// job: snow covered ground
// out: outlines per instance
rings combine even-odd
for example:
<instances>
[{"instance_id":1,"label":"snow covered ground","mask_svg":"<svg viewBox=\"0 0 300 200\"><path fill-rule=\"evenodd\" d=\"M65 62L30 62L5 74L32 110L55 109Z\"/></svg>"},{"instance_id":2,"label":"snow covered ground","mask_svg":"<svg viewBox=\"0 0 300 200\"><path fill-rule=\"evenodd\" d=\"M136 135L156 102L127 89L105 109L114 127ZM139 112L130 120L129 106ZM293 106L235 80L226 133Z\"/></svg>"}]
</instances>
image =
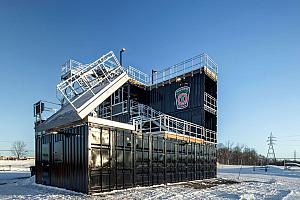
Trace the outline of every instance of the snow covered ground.
<instances>
[{"instance_id":1,"label":"snow covered ground","mask_svg":"<svg viewBox=\"0 0 300 200\"><path fill-rule=\"evenodd\" d=\"M29 171L29 167L35 165L35 161L33 160L0 160L0 171Z\"/></svg>"},{"instance_id":2,"label":"snow covered ground","mask_svg":"<svg viewBox=\"0 0 300 200\"><path fill-rule=\"evenodd\" d=\"M90 196L57 188L40 185L34 183L34 177L28 178L22 178L29 175L29 171L7 172L0 172L0 192L0 199L84 199L89 200L106 199L218 199L265 199L269 200L274 199L300 199L300 171L286 171L281 167L271 166L266 173L264 169L256 168L254 172L252 166L243 166L240 171L240 166L219 166L218 171L218 179L199 181L195 181L188 183L181 183L144 188L135 188L101 194L97 196ZM235 180L239 183L232 184L219 184L225 179Z\"/></svg>"},{"instance_id":3,"label":"snow covered ground","mask_svg":"<svg viewBox=\"0 0 300 200\"><path fill-rule=\"evenodd\" d=\"M240 166L220 166L218 170L219 172L219 176L223 178L237 180L241 182L240 184L232 185L224 187L217 188L215 191L218 196L222 197L221 199L226 196L233 199L293 199L297 200L300 199L300 171L296 169L294 170L285 170L281 167L271 166L266 173L264 168L255 168L255 172L251 166L245 167L243 166L240 171Z\"/></svg>"}]
</instances>

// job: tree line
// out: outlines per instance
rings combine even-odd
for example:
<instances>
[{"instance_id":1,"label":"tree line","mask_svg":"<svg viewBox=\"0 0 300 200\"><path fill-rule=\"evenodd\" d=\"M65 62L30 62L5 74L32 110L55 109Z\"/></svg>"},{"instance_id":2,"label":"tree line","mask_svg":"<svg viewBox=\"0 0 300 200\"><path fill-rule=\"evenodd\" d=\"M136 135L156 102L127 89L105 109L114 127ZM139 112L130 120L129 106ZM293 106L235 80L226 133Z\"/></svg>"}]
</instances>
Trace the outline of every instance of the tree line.
<instances>
[{"instance_id":1,"label":"tree line","mask_svg":"<svg viewBox=\"0 0 300 200\"><path fill-rule=\"evenodd\" d=\"M218 144L217 155L217 159L220 164L233 165L264 165L266 162L266 158L263 156L258 154L255 149L247 147L248 146L237 144L234 145L234 143L229 141L225 144L222 143Z\"/></svg>"}]
</instances>

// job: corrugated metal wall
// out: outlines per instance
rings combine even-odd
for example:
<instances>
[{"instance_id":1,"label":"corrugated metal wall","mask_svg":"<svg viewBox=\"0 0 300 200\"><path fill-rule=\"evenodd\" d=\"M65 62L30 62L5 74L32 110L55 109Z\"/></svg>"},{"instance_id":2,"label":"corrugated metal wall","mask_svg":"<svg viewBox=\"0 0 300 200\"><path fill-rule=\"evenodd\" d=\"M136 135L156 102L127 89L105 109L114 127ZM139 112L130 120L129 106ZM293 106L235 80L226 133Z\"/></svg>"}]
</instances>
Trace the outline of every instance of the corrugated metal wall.
<instances>
[{"instance_id":1,"label":"corrugated metal wall","mask_svg":"<svg viewBox=\"0 0 300 200\"><path fill-rule=\"evenodd\" d=\"M108 128L100 128L98 132L95 128L92 132L90 138L100 138L91 142L91 150L92 154L89 167L90 169L90 192L102 192L117 189L122 189L137 186L147 186L175 182L208 178L212 178L216 176L216 150L215 145L206 145L195 143L188 143L177 140L167 139L167 140L160 136L153 136L142 134L137 134L127 131L107 129Z\"/></svg>"},{"instance_id":2,"label":"corrugated metal wall","mask_svg":"<svg viewBox=\"0 0 300 200\"><path fill-rule=\"evenodd\" d=\"M157 88L153 88L150 92L150 106L167 114L198 124L205 127L205 118L203 106L204 106L205 77L205 74L199 72L191 76L187 77L178 82L173 82L169 84L166 84ZM176 105L175 96L175 91L179 88L185 86L190 87L190 91L189 98L188 107L184 109L177 109Z\"/></svg>"},{"instance_id":3,"label":"corrugated metal wall","mask_svg":"<svg viewBox=\"0 0 300 200\"><path fill-rule=\"evenodd\" d=\"M188 109L189 109L197 107L203 107L204 92L204 88L205 80L204 82L205 75L200 73L198 73L191 76L180 79L182 80L178 82L173 82L169 84L166 84L157 88L153 88L150 92L150 106L164 113L169 114L174 114L181 111L176 108L175 95L175 91L179 88L183 86L190 86L189 104L187 108Z\"/></svg>"},{"instance_id":4,"label":"corrugated metal wall","mask_svg":"<svg viewBox=\"0 0 300 200\"><path fill-rule=\"evenodd\" d=\"M216 152L215 145L206 145L195 143L188 143L178 140L168 139L158 136L133 133L129 131L83 125L65 130L64 133L54 134L49 134L36 137L36 168L37 166L36 182L68 189L85 193L91 193L108 191L139 186L147 186L171 182L175 182L208 178L212 178L216 176Z\"/></svg>"},{"instance_id":5,"label":"corrugated metal wall","mask_svg":"<svg viewBox=\"0 0 300 200\"><path fill-rule=\"evenodd\" d=\"M83 125L65 130L63 133L55 134L49 134L41 136L36 136L36 182L68 189L86 193L88 192L88 146L87 148L88 142L87 138L88 134L88 129L87 125Z\"/></svg>"},{"instance_id":6,"label":"corrugated metal wall","mask_svg":"<svg viewBox=\"0 0 300 200\"><path fill-rule=\"evenodd\" d=\"M115 189L129 188L133 186L133 153L134 149L133 142L133 134L129 131L120 130L105 128L99 127L101 128L90 128L90 137L91 153L89 165L90 175L90 184L89 186L91 194L93 192L109 191Z\"/></svg>"},{"instance_id":7,"label":"corrugated metal wall","mask_svg":"<svg viewBox=\"0 0 300 200\"><path fill-rule=\"evenodd\" d=\"M209 77L207 76L205 76L205 92L206 92L212 96L216 98L217 98L217 83Z\"/></svg>"},{"instance_id":8,"label":"corrugated metal wall","mask_svg":"<svg viewBox=\"0 0 300 200\"><path fill-rule=\"evenodd\" d=\"M163 86L159 86L158 88L153 88L150 92L150 106L157 110L175 117L198 124L206 128L216 131L217 119L216 115L212 115L204 110L204 93L206 92L216 98L217 98L217 83L210 78L203 72L200 71L192 76L186 77L177 82L168 83ZM190 90L188 107L183 109L177 109L176 104L175 95L175 91L179 88L185 86L190 87Z\"/></svg>"},{"instance_id":9,"label":"corrugated metal wall","mask_svg":"<svg viewBox=\"0 0 300 200\"><path fill-rule=\"evenodd\" d=\"M135 185L141 185L143 186L182 181L202 179L207 178L212 178L216 176L216 152L215 145L206 145L195 143L187 143L179 140L169 139L165 139L159 136L151 136L143 135L142 138L137 138L136 147L137 145L135 158L136 180Z\"/></svg>"}]
</instances>

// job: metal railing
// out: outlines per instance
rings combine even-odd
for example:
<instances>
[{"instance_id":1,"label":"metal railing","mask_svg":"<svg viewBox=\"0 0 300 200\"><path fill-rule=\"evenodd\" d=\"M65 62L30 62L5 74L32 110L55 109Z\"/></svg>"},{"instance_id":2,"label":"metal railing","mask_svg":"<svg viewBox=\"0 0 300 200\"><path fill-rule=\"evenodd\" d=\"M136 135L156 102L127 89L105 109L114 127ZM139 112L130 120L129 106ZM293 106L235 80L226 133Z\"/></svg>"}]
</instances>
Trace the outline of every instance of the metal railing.
<instances>
[{"instance_id":1,"label":"metal railing","mask_svg":"<svg viewBox=\"0 0 300 200\"><path fill-rule=\"evenodd\" d=\"M110 117L111 115L111 106L105 106L107 107L103 107L99 109L99 116L100 118L104 118L105 119Z\"/></svg>"},{"instance_id":2,"label":"metal railing","mask_svg":"<svg viewBox=\"0 0 300 200\"><path fill-rule=\"evenodd\" d=\"M99 112L100 118L104 118L104 119L108 118L112 116L113 117L118 115L123 114L128 112L128 101L126 100L115 104L103 107L100 107ZM113 112L114 108L118 106L121 106L120 112L116 112L116 113Z\"/></svg>"},{"instance_id":3,"label":"metal railing","mask_svg":"<svg viewBox=\"0 0 300 200\"><path fill-rule=\"evenodd\" d=\"M213 142L211 143L216 143L217 142L216 137L216 132L209 129L206 129L206 141Z\"/></svg>"},{"instance_id":4,"label":"metal railing","mask_svg":"<svg viewBox=\"0 0 300 200\"><path fill-rule=\"evenodd\" d=\"M196 138L203 139L205 142L216 143L216 132L205 128L196 124L183 120L167 115L160 115L159 117L153 118L147 119L149 120L136 121L136 125L141 132L149 133L153 132L157 132L166 131L174 133L177 135L182 135L191 137ZM153 126L153 124L155 124L158 126Z\"/></svg>"},{"instance_id":5,"label":"metal railing","mask_svg":"<svg viewBox=\"0 0 300 200\"><path fill-rule=\"evenodd\" d=\"M127 69L127 73L129 77L138 82L145 85L149 85L150 83L150 77L145 73L131 66L130 65Z\"/></svg>"},{"instance_id":6,"label":"metal railing","mask_svg":"<svg viewBox=\"0 0 300 200\"><path fill-rule=\"evenodd\" d=\"M132 101L131 103L130 110L132 117L135 121L137 129L143 132L169 131L174 133L188 136L202 139L208 142L216 143L216 132L205 128L201 126L194 123L190 122L168 115L164 114L161 112L155 110L149 106Z\"/></svg>"},{"instance_id":7,"label":"metal railing","mask_svg":"<svg viewBox=\"0 0 300 200\"><path fill-rule=\"evenodd\" d=\"M153 74L153 84L156 84L170 79L184 74L201 68L202 67L207 67L211 72L217 76L218 70L218 65L205 53L199 55L181 62L172 66L161 71L159 71Z\"/></svg>"},{"instance_id":8,"label":"metal railing","mask_svg":"<svg viewBox=\"0 0 300 200\"><path fill-rule=\"evenodd\" d=\"M75 60L69 59L71 60L69 60L63 64L61 66L61 78L62 80L75 74L87 66Z\"/></svg>"},{"instance_id":9,"label":"metal railing","mask_svg":"<svg viewBox=\"0 0 300 200\"><path fill-rule=\"evenodd\" d=\"M216 98L212 96L205 92L204 95L204 109L209 112L213 114L216 114L217 112L217 102Z\"/></svg>"},{"instance_id":10,"label":"metal railing","mask_svg":"<svg viewBox=\"0 0 300 200\"><path fill-rule=\"evenodd\" d=\"M59 95L56 97L63 103L69 102L77 111L76 105L75 107L74 102L84 95L89 92L93 97L97 92L92 89L96 86L108 84L125 71L125 70L119 63L112 51L97 60L92 63L88 64L83 68L65 80L64 80L57 85L57 90Z\"/></svg>"},{"instance_id":11,"label":"metal railing","mask_svg":"<svg viewBox=\"0 0 300 200\"><path fill-rule=\"evenodd\" d=\"M156 122L156 124L159 124L158 129L159 127L159 131L166 131L173 132L181 134L199 138L204 139L206 139L205 128L196 124L177 118L167 115L160 115L160 116L153 118L148 119L150 120L146 120L142 123L153 122L151 123Z\"/></svg>"},{"instance_id":12,"label":"metal railing","mask_svg":"<svg viewBox=\"0 0 300 200\"><path fill-rule=\"evenodd\" d=\"M154 118L158 116L163 114L162 112L155 110L149 106L142 104L139 103L135 101L131 101L130 106L130 113L133 118L137 120L141 119L145 119Z\"/></svg>"},{"instance_id":13,"label":"metal railing","mask_svg":"<svg viewBox=\"0 0 300 200\"><path fill-rule=\"evenodd\" d=\"M55 113L60 109L61 105L57 103L52 102L43 100L41 100L39 101L33 105L34 115L35 119L35 123L37 123L41 122L45 120Z\"/></svg>"},{"instance_id":14,"label":"metal railing","mask_svg":"<svg viewBox=\"0 0 300 200\"><path fill-rule=\"evenodd\" d=\"M95 95L93 88L97 85L110 83L117 76L126 71L129 77L141 84L147 85L156 84L198 69L205 66L213 74L217 75L217 65L208 55L204 53L189 59L158 72L154 73L152 77L152 84L150 81L150 77L146 74L130 66L125 70L119 63L112 51L90 64L83 64L74 60L70 60L62 65L62 73L61 77L62 81L57 86L57 97L63 105L68 102L76 109L73 103L86 93L89 92L93 95Z\"/></svg>"}]
</instances>

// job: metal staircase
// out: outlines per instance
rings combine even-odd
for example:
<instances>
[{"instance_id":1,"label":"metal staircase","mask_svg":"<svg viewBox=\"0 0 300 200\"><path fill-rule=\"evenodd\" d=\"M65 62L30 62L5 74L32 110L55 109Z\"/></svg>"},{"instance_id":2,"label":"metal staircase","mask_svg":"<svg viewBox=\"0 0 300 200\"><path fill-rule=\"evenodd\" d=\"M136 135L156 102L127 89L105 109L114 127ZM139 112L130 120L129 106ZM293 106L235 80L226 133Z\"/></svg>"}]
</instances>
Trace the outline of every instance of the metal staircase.
<instances>
[{"instance_id":1,"label":"metal staircase","mask_svg":"<svg viewBox=\"0 0 300 200\"><path fill-rule=\"evenodd\" d=\"M216 136L214 131L207 129L199 125L165 114L159 111L155 110L149 106L133 101L132 100L130 108L131 122L135 121L137 130L143 133L149 133L160 132L165 131L173 133L176 135L180 135L192 137L201 139L207 142L214 143L216 142Z\"/></svg>"},{"instance_id":2,"label":"metal staircase","mask_svg":"<svg viewBox=\"0 0 300 200\"><path fill-rule=\"evenodd\" d=\"M130 111L131 119L135 119L136 121L141 120L146 120L151 118L155 118L161 115L163 115L163 113L159 111L155 110L149 106L139 103L135 101L131 101L130 107Z\"/></svg>"}]
</instances>

